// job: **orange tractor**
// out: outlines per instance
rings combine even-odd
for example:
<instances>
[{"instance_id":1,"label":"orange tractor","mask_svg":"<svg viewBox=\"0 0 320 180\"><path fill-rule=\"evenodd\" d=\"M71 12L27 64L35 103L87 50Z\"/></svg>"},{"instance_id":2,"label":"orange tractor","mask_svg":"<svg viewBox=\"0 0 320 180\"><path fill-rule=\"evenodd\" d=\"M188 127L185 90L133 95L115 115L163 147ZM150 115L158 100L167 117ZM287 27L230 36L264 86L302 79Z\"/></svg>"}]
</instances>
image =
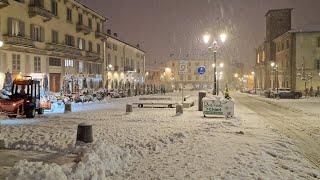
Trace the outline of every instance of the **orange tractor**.
<instances>
[{"instance_id":1,"label":"orange tractor","mask_svg":"<svg viewBox=\"0 0 320 180\"><path fill-rule=\"evenodd\" d=\"M34 80L33 80L31 76L24 76L24 77L14 80L13 83L11 93L12 91L12 95L9 96L9 99L6 99L0 100L0 112L6 114L8 117L13 118L17 117L18 115L22 116L26 116L28 118L34 118L36 114L36 111L39 115L44 113L44 109L40 106L40 81Z\"/></svg>"}]
</instances>

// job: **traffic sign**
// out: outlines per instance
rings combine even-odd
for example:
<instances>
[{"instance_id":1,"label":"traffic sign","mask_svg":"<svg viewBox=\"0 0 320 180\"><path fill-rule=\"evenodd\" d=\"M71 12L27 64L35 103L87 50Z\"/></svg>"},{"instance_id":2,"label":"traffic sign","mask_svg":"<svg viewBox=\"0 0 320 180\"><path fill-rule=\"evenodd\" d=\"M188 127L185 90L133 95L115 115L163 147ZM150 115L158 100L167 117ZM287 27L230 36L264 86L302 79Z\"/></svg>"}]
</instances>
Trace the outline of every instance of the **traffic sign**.
<instances>
[{"instance_id":1,"label":"traffic sign","mask_svg":"<svg viewBox=\"0 0 320 180\"><path fill-rule=\"evenodd\" d=\"M179 74L186 74L188 68L187 65L187 61L183 60L181 60L179 66Z\"/></svg>"},{"instance_id":2,"label":"traffic sign","mask_svg":"<svg viewBox=\"0 0 320 180\"><path fill-rule=\"evenodd\" d=\"M198 74L203 75L205 72L206 71L205 66L202 66L198 67L198 71L197 69L198 73Z\"/></svg>"}]
</instances>

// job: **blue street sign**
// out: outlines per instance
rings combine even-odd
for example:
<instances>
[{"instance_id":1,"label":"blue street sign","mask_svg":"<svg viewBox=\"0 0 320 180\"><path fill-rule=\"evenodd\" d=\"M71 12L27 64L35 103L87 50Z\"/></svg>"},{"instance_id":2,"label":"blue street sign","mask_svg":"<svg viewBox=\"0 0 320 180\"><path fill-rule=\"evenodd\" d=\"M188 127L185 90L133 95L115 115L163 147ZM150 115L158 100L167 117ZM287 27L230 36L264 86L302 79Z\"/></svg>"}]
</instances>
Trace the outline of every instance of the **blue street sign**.
<instances>
[{"instance_id":1,"label":"blue street sign","mask_svg":"<svg viewBox=\"0 0 320 180\"><path fill-rule=\"evenodd\" d=\"M206 70L204 66L200 66L199 68L198 66L198 74L203 75L204 74Z\"/></svg>"}]
</instances>

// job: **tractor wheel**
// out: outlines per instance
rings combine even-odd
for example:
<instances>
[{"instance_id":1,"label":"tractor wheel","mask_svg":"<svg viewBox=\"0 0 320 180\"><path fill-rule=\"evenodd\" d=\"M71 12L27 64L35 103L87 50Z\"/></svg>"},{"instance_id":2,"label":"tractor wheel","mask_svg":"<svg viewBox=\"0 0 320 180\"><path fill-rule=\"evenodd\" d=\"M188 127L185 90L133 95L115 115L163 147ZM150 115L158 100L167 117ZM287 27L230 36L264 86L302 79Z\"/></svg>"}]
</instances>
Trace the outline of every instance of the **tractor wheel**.
<instances>
[{"instance_id":1,"label":"tractor wheel","mask_svg":"<svg viewBox=\"0 0 320 180\"><path fill-rule=\"evenodd\" d=\"M40 115L44 114L44 109L43 108L39 108L38 111L39 116Z\"/></svg>"},{"instance_id":2,"label":"tractor wheel","mask_svg":"<svg viewBox=\"0 0 320 180\"><path fill-rule=\"evenodd\" d=\"M26 117L29 118L34 118L36 113L36 111L33 107L33 109L29 109L26 113Z\"/></svg>"}]
</instances>

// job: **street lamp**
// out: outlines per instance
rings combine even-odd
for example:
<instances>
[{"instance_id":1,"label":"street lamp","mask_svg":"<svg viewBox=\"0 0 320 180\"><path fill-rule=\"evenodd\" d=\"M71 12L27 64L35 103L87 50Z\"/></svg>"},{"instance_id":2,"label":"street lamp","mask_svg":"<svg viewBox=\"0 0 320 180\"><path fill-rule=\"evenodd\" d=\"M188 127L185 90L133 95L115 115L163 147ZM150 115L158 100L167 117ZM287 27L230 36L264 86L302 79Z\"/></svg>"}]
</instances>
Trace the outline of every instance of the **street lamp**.
<instances>
[{"instance_id":1,"label":"street lamp","mask_svg":"<svg viewBox=\"0 0 320 180\"><path fill-rule=\"evenodd\" d=\"M109 64L107 67L107 86L106 84L107 88L108 91L109 88L109 71L112 71L113 66L111 65L113 64Z\"/></svg>"},{"instance_id":2,"label":"street lamp","mask_svg":"<svg viewBox=\"0 0 320 180\"><path fill-rule=\"evenodd\" d=\"M275 62L271 62L271 65L272 69L275 73L274 72L275 77L276 89L277 94L278 92L278 88L279 84L278 79L278 66Z\"/></svg>"},{"instance_id":3,"label":"street lamp","mask_svg":"<svg viewBox=\"0 0 320 180\"><path fill-rule=\"evenodd\" d=\"M214 62L213 64L214 72L213 70L214 78L213 91L213 95L218 95L219 91L217 88L217 73L216 58L217 60L216 56L218 47L218 42L216 40L212 40L212 46L209 46L208 49L213 51L213 58ZM210 34L209 33L205 33L202 38L204 43L207 44L209 44L211 39L212 39ZM227 38L227 34L225 33L223 33L219 35L221 43L223 43L225 42Z\"/></svg>"},{"instance_id":4,"label":"street lamp","mask_svg":"<svg viewBox=\"0 0 320 180\"><path fill-rule=\"evenodd\" d=\"M256 83L255 72L253 70L251 73L253 77L253 82L254 80L253 84L254 82L254 90L256 95Z\"/></svg>"}]
</instances>

